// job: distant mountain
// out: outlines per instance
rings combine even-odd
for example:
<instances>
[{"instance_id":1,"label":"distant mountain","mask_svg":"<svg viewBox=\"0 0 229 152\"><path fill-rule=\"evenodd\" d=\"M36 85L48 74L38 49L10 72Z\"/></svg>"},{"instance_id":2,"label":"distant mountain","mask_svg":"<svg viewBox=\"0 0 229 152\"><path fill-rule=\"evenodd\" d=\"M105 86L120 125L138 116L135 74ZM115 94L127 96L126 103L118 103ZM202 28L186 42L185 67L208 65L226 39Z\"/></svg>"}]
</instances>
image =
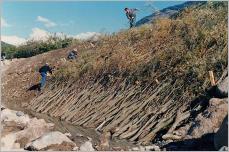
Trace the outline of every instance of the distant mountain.
<instances>
[{"instance_id":1,"label":"distant mountain","mask_svg":"<svg viewBox=\"0 0 229 152\"><path fill-rule=\"evenodd\" d=\"M14 45L9 44L5 42L1 41L1 46L2 48L9 47L14 47Z\"/></svg>"},{"instance_id":2,"label":"distant mountain","mask_svg":"<svg viewBox=\"0 0 229 152\"><path fill-rule=\"evenodd\" d=\"M138 22L137 20L136 26L139 26L143 24L149 23L156 19L160 17L170 17L175 14L184 9L191 6L205 4L203 3L208 3L205 1L187 1L189 2L185 2L182 4L177 5L169 7L163 9L158 12L156 12L139 20Z\"/></svg>"},{"instance_id":3,"label":"distant mountain","mask_svg":"<svg viewBox=\"0 0 229 152\"><path fill-rule=\"evenodd\" d=\"M16 47L15 46L2 41L1 42L1 55L5 54L6 56L6 58L9 58L13 55L11 55L15 50Z\"/></svg>"}]
</instances>

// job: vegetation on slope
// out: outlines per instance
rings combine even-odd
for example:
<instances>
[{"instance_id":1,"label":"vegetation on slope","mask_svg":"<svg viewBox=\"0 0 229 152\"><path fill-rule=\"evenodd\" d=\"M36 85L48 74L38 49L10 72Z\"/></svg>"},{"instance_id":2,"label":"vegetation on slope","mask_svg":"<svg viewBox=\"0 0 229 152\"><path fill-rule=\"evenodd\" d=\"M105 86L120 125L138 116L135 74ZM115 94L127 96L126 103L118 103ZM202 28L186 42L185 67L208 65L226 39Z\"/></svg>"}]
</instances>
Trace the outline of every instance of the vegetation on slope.
<instances>
[{"instance_id":1,"label":"vegetation on slope","mask_svg":"<svg viewBox=\"0 0 229 152\"><path fill-rule=\"evenodd\" d=\"M1 42L1 54L5 53L5 54L8 59L10 55L14 52L16 47L10 44L6 43L2 41Z\"/></svg>"},{"instance_id":2,"label":"vegetation on slope","mask_svg":"<svg viewBox=\"0 0 229 152\"><path fill-rule=\"evenodd\" d=\"M26 43L17 47L16 46L8 45L2 45L2 52L6 54L6 58L8 59L17 58L25 58L30 57L47 52L53 50L63 48L65 48L73 44L74 43L76 43L76 40L73 40L73 38L68 38L66 37L62 38L55 35L51 36L46 40L44 41L42 40L38 41L32 40L27 41Z\"/></svg>"},{"instance_id":3,"label":"vegetation on slope","mask_svg":"<svg viewBox=\"0 0 229 152\"><path fill-rule=\"evenodd\" d=\"M57 72L57 77L63 77L76 79L93 76L95 78L108 74L118 78L126 79L127 83L134 84L138 81L144 84L144 82L155 82L156 78L160 82L167 79L174 83L176 81L183 85L184 89L191 89L190 92L194 94L199 93L209 86L208 73L209 70L213 70L218 79L223 69L227 66L227 2L212 2L196 8L194 6L183 11L174 19L159 19L152 24L121 32L110 36L106 36L98 41L94 50L85 50L81 52L81 56L77 62L66 64L58 74Z\"/></svg>"}]
</instances>

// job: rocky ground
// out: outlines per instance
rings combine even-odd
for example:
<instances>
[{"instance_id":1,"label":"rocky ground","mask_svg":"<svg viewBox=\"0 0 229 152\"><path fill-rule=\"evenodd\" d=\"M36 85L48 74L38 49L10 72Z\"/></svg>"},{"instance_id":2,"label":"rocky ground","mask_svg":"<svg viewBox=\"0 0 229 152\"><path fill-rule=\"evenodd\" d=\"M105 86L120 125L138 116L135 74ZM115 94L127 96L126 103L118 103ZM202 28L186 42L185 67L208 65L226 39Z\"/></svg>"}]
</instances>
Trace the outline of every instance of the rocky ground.
<instances>
[{"instance_id":1,"label":"rocky ground","mask_svg":"<svg viewBox=\"0 0 229 152\"><path fill-rule=\"evenodd\" d=\"M27 114L20 111L11 110L2 106L1 109L1 122L2 126L1 131L2 138L1 139L1 150L6 151L25 151L23 150L32 151L44 151L48 150L57 151L79 151L77 150L84 151L110 150L121 151L125 150L128 151L137 151L142 150L140 151L151 150L161 150L158 146L154 145L148 146L140 146L128 145L124 143L119 143L111 139L110 133L106 132L99 137L99 142L95 142L92 138L85 136L79 133L73 135L68 132L63 133L55 130L55 124L51 123L47 123L44 119L39 119L35 117L31 117Z\"/></svg>"},{"instance_id":2,"label":"rocky ground","mask_svg":"<svg viewBox=\"0 0 229 152\"><path fill-rule=\"evenodd\" d=\"M1 146L2 150L46 150L50 149L55 150L71 150L80 148L70 139L69 140L70 134L64 134L60 132L56 131L53 131L54 125L54 124L45 122L44 119L31 118L26 114L20 111L15 111L2 107L1 110L1 121L2 125L1 132L2 133Z\"/></svg>"}]
</instances>

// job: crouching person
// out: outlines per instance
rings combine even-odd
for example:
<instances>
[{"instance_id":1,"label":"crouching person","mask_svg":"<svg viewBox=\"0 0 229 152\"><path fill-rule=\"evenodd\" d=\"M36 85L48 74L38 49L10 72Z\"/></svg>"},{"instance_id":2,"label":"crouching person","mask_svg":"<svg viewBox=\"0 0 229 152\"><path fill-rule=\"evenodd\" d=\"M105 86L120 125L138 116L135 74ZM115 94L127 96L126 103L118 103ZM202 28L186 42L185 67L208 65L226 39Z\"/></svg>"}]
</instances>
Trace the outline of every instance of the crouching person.
<instances>
[{"instance_id":1,"label":"crouching person","mask_svg":"<svg viewBox=\"0 0 229 152\"><path fill-rule=\"evenodd\" d=\"M75 50L69 52L68 57L69 60L73 60L76 59L76 58L78 54L78 53L77 49L73 49Z\"/></svg>"}]
</instances>

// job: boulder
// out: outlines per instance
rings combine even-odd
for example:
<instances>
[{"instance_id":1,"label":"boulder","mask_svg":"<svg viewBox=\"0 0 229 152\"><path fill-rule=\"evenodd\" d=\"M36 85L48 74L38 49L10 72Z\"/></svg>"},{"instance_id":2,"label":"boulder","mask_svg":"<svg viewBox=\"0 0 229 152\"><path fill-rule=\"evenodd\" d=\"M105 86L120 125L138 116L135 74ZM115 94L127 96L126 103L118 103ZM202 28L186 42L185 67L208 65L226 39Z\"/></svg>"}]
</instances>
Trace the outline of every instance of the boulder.
<instances>
[{"instance_id":1,"label":"boulder","mask_svg":"<svg viewBox=\"0 0 229 152\"><path fill-rule=\"evenodd\" d=\"M100 150L104 151L105 150L109 150L109 146L110 148L109 143L111 137L111 133L109 131L105 131L105 133L104 131L100 138L100 147L101 149Z\"/></svg>"},{"instance_id":2,"label":"boulder","mask_svg":"<svg viewBox=\"0 0 229 152\"><path fill-rule=\"evenodd\" d=\"M17 148L15 147L16 135L14 134L10 134L6 136L1 138L1 150L3 150L4 149L5 150L9 150Z\"/></svg>"},{"instance_id":3,"label":"boulder","mask_svg":"<svg viewBox=\"0 0 229 152\"><path fill-rule=\"evenodd\" d=\"M35 118L31 119L25 129L16 133L17 139L19 142L22 139L27 139L28 143L29 142L40 137L44 134L50 131L54 128L54 124L50 123L47 123L43 120L45 119L40 119Z\"/></svg>"},{"instance_id":4,"label":"boulder","mask_svg":"<svg viewBox=\"0 0 229 152\"><path fill-rule=\"evenodd\" d=\"M160 151L160 150L159 146L153 145L149 145L151 146L145 146L145 150L148 151Z\"/></svg>"},{"instance_id":5,"label":"boulder","mask_svg":"<svg viewBox=\"0 0 229 152\"><path fill-rule=\"evenodd\" d=\"M138 147L134 147L129 151L140 151L140 148Z\"/></svg>"},{"instance_id":6,"label":"boulder","mask_svg":"<svg viewBox=\"0 0 229 152\"><path fill-rule=\"evenodd\" d=\"M3 126L6 125L7 127L7 123L12 122L14 122L16 124L24 127L29 123L30 119L28 115L23 115L25 114L20 113L20 117L17 111L12 110L8 109L5 109L1 111L1 121Z\"/></svg>"},{"instance_id":7,"label":"boulder","mask_svg":"<svg viewBox=\"0 0 229 152\"><path fill-rule=\"evenodd\" d=\"M91 141L86 141L85 143L80 146L80 151L95 151L95 150L92 145Z\"/></svg>"},{"instance_id":8,"label":"boulder","mask_svg":"<svg viewBox=\"0 0 229 152\"><path fill-rule=\"evenodd\" d=\"M198 115L194 122L189 130L189 135L190 135L195 138L200 138L202 135L210 133L215 133L217 127L218 128L219 128L224 118L227 114L228 113L228 109L227 98L223 99L213 98L209 100L209 107L203 112Z\"/></svg>"},{"instance_id":9,"label":"boulder","mask_svg":"<svg viewBox=\"0 0 229 152\"><path fill-rule=\"evenodd\" d=\"M16 114L18 117L23 116L24 116L24 113L20 111L17 111Z\"/></svg>"},{"instance_id":10,"label":"boulder","mask_svg":"<svg viewBox=\"0 0 229 152\"><path fill-rule=\"evenodd\" d=\"M33 141L29 143L25 146L25 149L32 150L45 150L49 149L56 150L62 150L67 151L74 150L72 149L76 146L75 143L70 140L67 136L60 132L56 131L52 132L50 132L45 134L39 138L34 141Z\"/></svg>"},{"instance_id":11,"label":"boulder","mask_svg":"<svg viewBox=\"0 0 229 152\"><path fill-rule=\"evenodd\" d=\"M79 151L79 147L77 146L76 145L73 149L73 151Z\"/></svg>"},{"instance_id":12,"label":"boulder","mask_svg":"<svg viewBox=\"0 0 229 152\"><path fill-rule=\"evenodd\" d=\"M166 134L161 137L165 140L180 140L182 137L178 135L170 134Z\"/></svg>"}]
</instances>

